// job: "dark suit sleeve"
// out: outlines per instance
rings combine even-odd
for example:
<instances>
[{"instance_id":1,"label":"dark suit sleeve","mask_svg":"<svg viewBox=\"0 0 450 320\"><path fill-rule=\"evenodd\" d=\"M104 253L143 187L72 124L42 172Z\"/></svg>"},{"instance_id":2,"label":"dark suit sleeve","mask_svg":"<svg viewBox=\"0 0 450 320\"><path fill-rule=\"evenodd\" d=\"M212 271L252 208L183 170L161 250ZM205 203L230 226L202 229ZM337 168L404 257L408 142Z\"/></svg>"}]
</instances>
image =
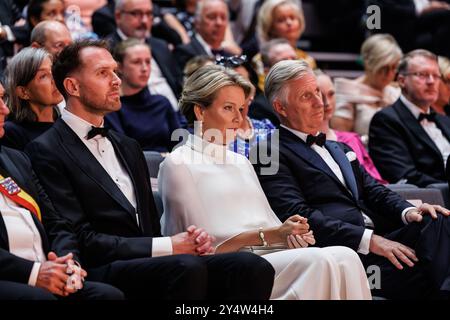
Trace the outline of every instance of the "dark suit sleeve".
<instances>
[{"instance_id":1,"label":"dark suit sleeve","mask_svg":"<svg viewBox=\"0 0 450 320\"><path fill-rule=\"evenodd\" d=\"M17 256L2 248L0 248L0 280L12 281L27 284L29 279L34 262L26 259L21 258Z\"/></svg>"},{"instance_id":2,"label":"dark suit sleeve","mask_svg":"<svg viewBox=\"0 0 450 320\"><path fill-rule=\"evenodd\" d=\"M91 266L96 266L106 264L118 260L147 257L151 257L152 247L152 237L140 237L132 238L97 232L91 224L92 218L95 214L86 210L78 199L80 192L75 189L69 178L73 174L68 172L72 169L65 166L62 160L60 160L53 150L38 141L33 141L27 146L26 151L32 161L33 167L37 174L43 186L47 192L55 208L61 215L65 219L69 222L78 236L80 242L84 260Z\"/></svg>"},{"instance_id":3,"label":"dark suit sleeve","mask_svg":"<svg viewBox=\"0 0 450 320\"><path fill-rule=\"evenodd\" d=\"M382 177L391 183L395 183L402 179L407 179L407 183L413 184L422 187L426 186L433 183L438 183L443 182L416 169L413 158L402 138L405 134L401 132L402 128L392 116L382 112L378 112L373 117L370 125L369 136L369 153Z\"/></svg>"},{"instance_id":4,"label":"dark suit sleeve","mask_svg":"<svg viewBox=\"0 0 450 320\"><path fill-rule=\"evenodd\" d=\"M178 64L179 69L183 72L185 66L188 61L196 55L191 52L189 45L179 45L174 49L173 54L175 59Z\"/></svg>"},{"instance_id":5,"label":"dark suit sleeve","mask_svg":"<svg viewBox=\"0 0 450 320\"><path fill-rule=\"evenodd\" d=\"M350 247L356 251L358 249L365 227L353 225L327 215L326 217L321 211L310 206L305 199L300 187L296 181L295 175L288 163L288 159L281 153L279 153L279 161L272 157L272 166L278 166L278 170L276 174L263 175L260 170L263 166L256 164L255 169L258 176L259 180L272 208L282 222L293 215L298 214L308 218L308 222L315 235L318 246L341 245ZM279 152L275 148L272 152Z\"/></svg>"}]
</instances>

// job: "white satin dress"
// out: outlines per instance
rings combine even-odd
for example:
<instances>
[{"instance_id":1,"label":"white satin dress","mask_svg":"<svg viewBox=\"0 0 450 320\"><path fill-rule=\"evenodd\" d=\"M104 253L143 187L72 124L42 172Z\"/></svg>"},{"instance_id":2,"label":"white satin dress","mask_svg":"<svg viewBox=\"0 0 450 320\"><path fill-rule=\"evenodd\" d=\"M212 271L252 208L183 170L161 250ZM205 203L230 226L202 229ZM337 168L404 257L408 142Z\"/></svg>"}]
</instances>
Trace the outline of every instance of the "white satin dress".
<instances>
[{"instance_id":1,"label":"white satin dress","mask_svg":"<svg viewBox=\"0 0 450 320\"><path fill-rule=\"evenodd\" d=\"M206 142L199 137L191 135L186 144L174 150L162 163L159 172L158 183L164 207L164 213L161 219L163 235L171 235L185 231L188 226L193 224L204 229L216 238L215 246L243 232L260 228L267 228L281 225L280 221L271 209L251 164L245 157L229 151L224 147ZM271 263L276 271L274 285L270 299L306 300L313 299L372 299L365 271L357 254L349 248L338 246L324 248L301 248L270 252L261 256Z\"/></svg>"}]
</instances>

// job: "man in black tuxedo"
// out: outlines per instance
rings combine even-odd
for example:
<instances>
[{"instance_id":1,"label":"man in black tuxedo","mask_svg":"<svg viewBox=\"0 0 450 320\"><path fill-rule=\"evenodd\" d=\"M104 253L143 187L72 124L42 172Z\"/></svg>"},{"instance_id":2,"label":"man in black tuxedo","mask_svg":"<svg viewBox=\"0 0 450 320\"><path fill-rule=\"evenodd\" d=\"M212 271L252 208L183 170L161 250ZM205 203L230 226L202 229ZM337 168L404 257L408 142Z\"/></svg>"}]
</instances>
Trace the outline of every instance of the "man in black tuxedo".
<instances>
[{"instance_id":1,"label":"man in black tuxedo","mask_svg":"<svg viewBox=\"0 0 450 320\"><path fill-rule=\"evenodd\" d=\"M196 56L209 56L214 58L217 56L230 56L233 54L229 51L221 46L225 38L225 34L228 24L229 14L227 4L222 0L206 0L197 4L197 8L195 18L195 28L196 32L191 39L189 44L177 46L174 51L174 55L178 63L181 70L183 70L187 62L192 58Z\"/></svg>"},{"instance_id":2,"label":"man in black tuxedo","mask_svg":"<svg viewBox=\"0 0 450 320\"><path fill-rule=\"evenodd\" d=\"M376 113L371 122L369 133L369 152L377 168L385 179L392 183L404 180L408 183L423 187L433 183L445 183L445 164L450 153L450 118L433 112L431 105L438 97L440 74L437 57L429 51L423 50L414 50L404 56L400 63L398 73L398 82L402 90L402 95L394 104Z\"/></svg>"},{"instance_id":3,"label":"man in black tuxedo","mask_svg":"<svg viewBox=\"0 0 450 320\"><path fill-rule=\"evenodd\" d=\"M68 46L60 54L53 66L53 73L56 85L66 98L67 106L62 115L46 133L31 143L27 149L36 172L57 210L77 234L82 247L82 256L87 266L91 279L97 279L114 285L123 290L128 297L166 299L202 299L206 298L239 299L269 299L273 282L274 269L265 260L255 255L240 253L198 256L211 253L211 237L200 228L191 225L185 232L169 237L161 237L159 219L155 206L145 159L137 141L101 127L104 121L104 115L120 109L119 89L121 80L116 75L117 64L107 49L105 42L93 41L81 41Z\"/></svg>"},{"instance_id":4,"label":"man in black tuxedo","mask_svg":"<svg viewBox=\"0 0 450 320\"><path fill-rule=\"evenodd\" d=\"M29 160L24 153L6 147L0 146L0 300L15 300L19 299L34 300L54 300L59 298L78 299L123 299L123 293L108 285L99 283L85 282L83 288L79 291L67 284L68 277L67 268L69 263L80 261L77 240L70 227L59 219L55 213L52 205L34 173ZM9 110L3 101L5 90L0 82L0 138L4 135L3 123ZM86 272L82 270L81 276L86 276ZM49 239L45 231L42 222L44 223Z\"/></svg>"},{"instance_id":5,"label":"man in black tuxedo","mask_svg":"<svg viewBox=\"0 0 450 320\"><path fill-rule=\"evenodd\" d=\"M144 41L150 46L152 54L152 70L149 81L149 87L152 94L159 94L164 96L170 101L173 108L178 110L177 101L181 93L182 74L174 57L168 46L166 41L151 36L150 32L153 21L153 5L151 0L123 0L116 3L115 10L115 19L117 26L116 32L107 37L112 50L118 43L131 37Z\"/></svg>"},{"instance_id":6,"label":"man in black tuxedo","mask_svg":"<svg viewBox=\"0 0 450 320\"><path fill-rule=\"evenodd\" d=\"M381 274L380 285L374 293L393 298L423 297L433 297L448 294L450 290L449 268L450 228L449 211L439 206L424 204L416 208L376 181L360 166L355 154L348 146L332 141L325 141L326 137L320 131L324 110L321 94L312 71L305 62L292 60L278 62L267 75L265 83L265 93L280 118L279 142L266 145L271 155L272 162L270 168L260 163L255 168L266 195L274 211L282 221L293 214L299 214L306 217L319 246L344 245L357 251L366 267L373 265L378 266Z\"/></svg>"}]
</instances>

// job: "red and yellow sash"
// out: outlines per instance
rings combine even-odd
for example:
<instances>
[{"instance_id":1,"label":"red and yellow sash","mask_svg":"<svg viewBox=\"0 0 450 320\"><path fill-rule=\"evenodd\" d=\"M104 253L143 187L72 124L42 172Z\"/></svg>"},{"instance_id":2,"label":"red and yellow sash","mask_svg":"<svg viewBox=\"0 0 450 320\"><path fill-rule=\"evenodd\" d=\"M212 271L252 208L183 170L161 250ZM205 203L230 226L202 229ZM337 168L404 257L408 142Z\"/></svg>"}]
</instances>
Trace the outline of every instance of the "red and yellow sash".
<instances>
[{"instance_id":1,"label":"red and yellow sash","mask_svg":"<svg viewBox=\"0 0 450 320\"><path fill-rule=\"evenodd\" d=\"M40 209L38 205L32 197L18 186L13 179L9 177L5 178L0 174L0 192L13 201L33 213L37 217L39 221L42 221Z\"/></svg>"}]
</instances>

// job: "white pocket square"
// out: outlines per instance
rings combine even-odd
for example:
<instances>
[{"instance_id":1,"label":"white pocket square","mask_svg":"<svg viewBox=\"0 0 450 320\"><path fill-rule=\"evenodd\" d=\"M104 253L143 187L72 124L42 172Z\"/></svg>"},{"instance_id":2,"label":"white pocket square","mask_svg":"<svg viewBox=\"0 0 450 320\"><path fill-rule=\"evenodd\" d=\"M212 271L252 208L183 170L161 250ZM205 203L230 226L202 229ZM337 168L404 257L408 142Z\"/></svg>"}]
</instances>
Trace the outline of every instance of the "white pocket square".
<instances>
[{"instance_id":1,"label":"white pocket square","mask_svg":"<svg viewBox=\"0 0 450 320\"><path fill-rule=\"evenodd\" d=\"M355 153L356 152L350 151L346 153L346 155L347 159L351 162L357 159L357 157Z\"/></svg>"}]
</instances>

